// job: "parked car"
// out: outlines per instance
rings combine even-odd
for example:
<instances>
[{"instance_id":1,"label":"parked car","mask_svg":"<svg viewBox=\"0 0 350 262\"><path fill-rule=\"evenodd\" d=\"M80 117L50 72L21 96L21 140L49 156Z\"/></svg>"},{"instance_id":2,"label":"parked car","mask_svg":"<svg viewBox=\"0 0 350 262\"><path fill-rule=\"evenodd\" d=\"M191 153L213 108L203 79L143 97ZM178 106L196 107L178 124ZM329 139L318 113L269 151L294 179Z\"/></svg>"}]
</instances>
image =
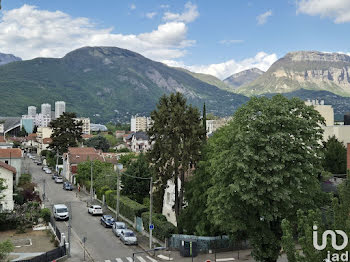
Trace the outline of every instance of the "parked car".
<instances>
[{"instance_id":1,"label":"parked car","mask_svg":"<svg viewBox=\"0 0 350 262\"><path fill-rule=\"evenodd\" d=\"M64 182L63 185L63 189L71 191L73 190L73 185L72 184L68 182Z\"/></svg>"},{"instance_id":2,"label":"parked car","mask_svg":"<svg viewBox=\"0 0 350 262\"><path fill-rule=\"evenodd\" d=\"M52 179L55 180L58 175L55 173L53 174L52 175Z\"/></svg>"},{"instance_id":3,"label":"parked car","mask_svg":"<svg viewBox=\"0 0 350 262\"><path fill-rule=\"evenodd\" d=\"M137 238L135 234L132 230L126 229L124 230L122 230L120 236L120 240L126 245L137 245Z\"/></svg>"},{"instance_id":4,"label":"parked car","mask_svg":"<svg viewBox=\"0 0 350 262\"><path fill-rule=\"evenodd\" d=\"M49 169L45 169L45 173L48 174L52 174L52 171Z\"/></svg>"},{"instance_id":5,"label":"parked car","mask_svg":"<svg viewBox=\"0 0 350 262\"><path fill-rule=\"evenodd\" d=\"M101 207L102 206L96 205L91 205L88 209L88 213L92 215L103 215L103 211Z\"/></svg>"},{"instance_id":6,"label":"parked car","mask_svg":"<svg viewBox=\"0 0 350 262\"><path fill-rule=\"evenodd\" d=\"M57 183L63 183L63 177L59 176L56 176L55 181Z\"/></svg>"},{"instance_id":7,"label":"parked car","mask_svg":"<svg viewBox=\"0 0 350 262\"><path fill-rule=\"evenodd\" d=\"M69 214L67 206L63 204L57 204L53 206L53 213L55 220L68 220L69 218Z\"/></svg>"},{"instance_id":8,"label":"parked car","mask_svg":"<svg viewBox=\"0 0 350 262\"><path fill-rule=\"evenodd\" d=\"M45 171L45 169L48 169L48 167L49 166L46 165L42 166L42 170Z\"/></svg>"},{"instance_id":9,"label":"parked car","mask_svg":"<svg viewBox=\"0 0 350 262\"><path fill-rule=\"evenodd\" d=\"M123 222L115 221L112 227L112 230L114 234L118 237L120 236L122 230L123 230L127 229L126 224Z\"/></svg>"},{"instance_id":10,"label":"parked car","mask_svg":"<svg viewBox=\"0 0 350 262\"><path fill-rule=\"evenodd\" d=\"M38 160L37 165L42 165L42 163L43 162L39 161Z\"/></svg>"},{"instance_id":11,"label":"parked car","mask_svg":"<svg viewBox=\"0 0 350 262\"><path fill-rule=\"evenodd\" d=\"M112 227L115 221L113 217L110 215L103 215L100 220L101 225L104 225L104 227Z\"/></svg>"}]
</instances>

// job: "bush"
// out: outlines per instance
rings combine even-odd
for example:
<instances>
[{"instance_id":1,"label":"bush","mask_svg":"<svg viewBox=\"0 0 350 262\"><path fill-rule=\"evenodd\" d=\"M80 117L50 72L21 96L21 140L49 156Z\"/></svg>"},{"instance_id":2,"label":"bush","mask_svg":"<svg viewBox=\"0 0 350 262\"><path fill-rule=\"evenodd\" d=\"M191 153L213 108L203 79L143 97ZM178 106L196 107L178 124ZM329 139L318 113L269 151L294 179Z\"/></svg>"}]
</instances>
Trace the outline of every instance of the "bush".
<instances>
[{"instance_id":1,"label":"bush","mask_svg":"<svg viewBox=\"0 0 350 262\"><path fill-rule=\"evenodd\" d=\"M7 256L8 258L9 253L10 253L14 250L14 246L10 240L7 240L0 243L0 261L6 261Z\"/></svg>"},{"instance_id":2,"label":"bush","mask_svg":"<svg viewBox=\"0 0 350 262\"><path fill-rule=\"evenodd\" d=\"M145 206L137 202L132 200L129 198L124 196L120 196L120 201L119 206L120 214L133 221L136 216L141 217L142 213L148 210L149 209ZM105 193L107 205L113 208L117 207L116 206L116 190L109 190L105 192Z\"/></svg>"},{"instance_id":3,"label":"bush","mask_svg":"<svg viewBox=\"0 0 350 262\"><path fill-rule=\"evenodd\" d=\"M102 199L102 197L105 193L107 191L111 189L108 185L104 185L106 186L103 186L97 190L97 195L98 199Z\"/></svg>"},{"instance_id":4,"label":"bush","mask_svg":"<svg viewBox=\"0 0 350 262\"><path fill-rule=\"evenodd\" d=\"M161 214L157 213L153 213L152 216L152 224L154 224L154 226L153 235L160 240L164 241L165 239L170 238L172 234L176 233L176 228L174 225L167 221L165 216ZM149 232L149 212L144 212L143 214L142 212L142 217L143 225L147 232L148 230Z\"/></svg>"},{"instance_id":5,"label":"bush","mask_svg":"<svg viewBox=\"0 0 350 262\"><path fill-rule=\"evenodd\" d=\"M20 187L26 184L31 183L32 179L32 178L31 174L22 174L19 179L19 181L18 186Z\"/></svg>"},{"instance_id":6,"label":"bush","mask_svg":"<svg viewBox=\"0 0 350 262\"><path fill-rule=\"evenodd\" d=\"M41 209L40 213L40 217L47 223L50 221L51 213L50 209L46 208L42 208L44 209Z\"/></svg>"}]
</instances>

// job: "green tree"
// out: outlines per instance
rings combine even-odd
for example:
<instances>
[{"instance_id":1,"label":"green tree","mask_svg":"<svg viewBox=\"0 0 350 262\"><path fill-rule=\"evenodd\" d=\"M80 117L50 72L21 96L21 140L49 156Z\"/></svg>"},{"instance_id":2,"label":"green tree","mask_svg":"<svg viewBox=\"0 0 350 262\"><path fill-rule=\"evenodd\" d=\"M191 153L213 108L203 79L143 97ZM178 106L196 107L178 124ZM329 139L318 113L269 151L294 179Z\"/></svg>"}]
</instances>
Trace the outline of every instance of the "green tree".
<instances>
[{"instance_id":1,"label":"green tree","mask_svg":"<svg viewBox=\"0 0 350 262\"><path fill-rule=\"evenodd\" d=\"M108 141L105 137L101 136L96 136L87 140L85 144L89 147L94 147L95 149L99 149L103 151L103 152L107 152L110 146L110 145Z\"/></svg>"},{"instance_id":2,"label":"green tree","mask_svg":"<svg viewBox=\"0 0 350 262\"><path fill-rule=\"evenodd\" d=\"M206 122L207 118L206 111L206 107L204 102L202 116L202 122L203 128L205 132L205 135L207 130ZM204 136L205 141L206 140L206 136Z\"/></svg>"},{"instance_id":3,"label":"green tree","mask_svg":"<svg viewBox=\"0 0 350 262\"><path fill-rule=\"evenodd\" d=\"M157 176L158 188L163 193L168 180L173 179L175 186L175 210L176 218L178 219L182 209L184 195L185 175L191 167L195 166L200 157L200 151L203 141L203 136L205 135L198 110L190 105L187 105L185 97L179 93L167 95L163 95L160 99L157 105L157 109L151 113L153 124L148 133L152 144L152 148L149 155ZM180 187L178 179L182 186Z\"/></svg>"},{"instance_id":4,"label":"green tree","mask_svg":"<svg viewBox=\"0 0 350 262\"><path fill-rule=\"evenodd\" d=\"M347 162L346 158L347 156L347 152L346 148L343 143L338 140L335 136L328 138L328 141L327 141L323 143L324 155L323 166L325 170L332 173L333 174L346 174L346 166Z\"/></svg>"},{"instance_id":5,"label":"green tree","mask_svg":"<svg viewBox=\"0 0 350 262\"><path fill-rule=\"evenodd\" d=\"M240 230L247 232L249 241L253 248L252 254L257 261L273 262L277 260L281 247L282 228L281 223L284 218L296 218L297 209L306 210L317 206L316 199L321 195L319 182L317 178L321 171L321 161L322 155L320 142L323 132L321 125L324 121L320 114L310 106L306 106L300 99L294 98L289 100L281 95L276 95L270 99L265 97L258 98L254 97L246 104L236 111L232 121L214 134L214 139L209 139L211 158L208 162L209 171L212 177L212 185L209 189L207 207L211 220L222 230L233 235Z\"/></svg>"},{"instance_id":6,"label":"green tree","mask_svg":"<svg viewBox=\"0 0 350 262\"><path fill-rule=\"evenodd\" d=\"M60 117L55 120L51 121L50 127L54 129L51 136L52 142L48 147L52 149L62 155L63 153L68 151L68 147L77 147L78 143L82 141L82 125L83 125L81 121L75 121L76 115L75 113L70 113L64 112Z\"/></svg>"},{"instance_id":7,"label":"green tree","mask_svg":"<svg viewBox=\"0 0 350 262\"><path fill-rule=\"evenodd\" d=\"M128 167L131 163L134 160L132 159L137 159L137 157L134 153L130 153L128 154L127 154L120 156L119 163L121 163L124 167Z\"/></svg>"},{"instance_id":8,"label":"green tree","mask_svg":"<svg viewBox=\"0 0 350 262\"><path fill-rule=\"evenodd\" d=\"M10 253L14 250L14 246L10 240L5 240L7 241L0 242L0 261L6 261L6 259Z\"/></svg>"},{"instance_id":9,"label":"green tree","mask_svg":"<svg viewBox=\"0 0 350 262\"><path fill-rule=\"evenodd\" d=\"M28 134L24 128L23 125L22 127L19 133L18 132L18 137L24 137L28 135Z\"/></svg>"},{"instance_id":10,"label":"green tree","mask_svg":"<svg viewBox=\"0 0 350 262\"><path fill-rule=\"evenodd\" d=\"M151 170L148 162L144 154L141 153L138 157L136 161L131 162L127 169L121 177L122 191L123 194L136 201L142 203L144 198L149 195L149 190L145 189L149 188L150 182L149 178L152 176ZM144 178L142 179L134 178L136 177Z\"/></svg>"},{"instance_id":11,"label":"green tree","mask_svg":"<svg viewBox=\"0 0 350 262\"><path fill-rule=\"evenodd\" d=\"M6 180L2 178L0 178L0 200L4 198L5 197L3 193L3 191L7 189L6 183L5 185Z\"/></svg>"}]
</instances>

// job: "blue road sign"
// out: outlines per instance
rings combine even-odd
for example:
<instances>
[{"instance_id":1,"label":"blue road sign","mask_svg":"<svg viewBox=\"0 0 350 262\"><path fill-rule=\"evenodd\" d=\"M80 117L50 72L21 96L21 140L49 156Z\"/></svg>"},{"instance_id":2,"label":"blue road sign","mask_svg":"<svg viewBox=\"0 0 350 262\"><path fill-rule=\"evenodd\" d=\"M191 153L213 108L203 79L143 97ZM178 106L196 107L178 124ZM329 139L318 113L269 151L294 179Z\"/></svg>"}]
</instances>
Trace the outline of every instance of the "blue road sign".
<instances>
[{"instance_id":1,"label":"blue road sign","mask_svg":"<svg viewBox=\"0 0 350 262\"><path fill-rule=\"evenodd\" d=\"M153 230L154 229L154 225L152 224L150 224L149 227L150 230Z\"/></svg>"}]
</instances>

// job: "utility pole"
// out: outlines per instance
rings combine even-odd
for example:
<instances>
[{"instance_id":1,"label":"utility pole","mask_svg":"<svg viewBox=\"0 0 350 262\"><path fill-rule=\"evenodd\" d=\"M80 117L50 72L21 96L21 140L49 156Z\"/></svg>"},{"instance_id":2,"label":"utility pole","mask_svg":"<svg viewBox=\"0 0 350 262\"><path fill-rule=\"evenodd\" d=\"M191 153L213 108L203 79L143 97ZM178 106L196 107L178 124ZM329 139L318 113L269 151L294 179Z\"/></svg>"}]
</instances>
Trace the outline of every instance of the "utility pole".
<instances>
[{"instance_id":1,"label":"utility pole","mask_svg":"<svg viewBox=\"0 0 350 262\"><path fill-rule=\"evenodd\" d=\"M93 172L92 161L90 162L91 164L91 174L90 189L90 201L91 203L89 204L92 204L93 198Z\"/></svg>"},{"instance_id":2,"label":"utility pole","mask_svg":"<svg viewBox=\"0 0 350 262\"><path fill-rule=\"evenodd\" d=\"M149 239L149 245L151 250L152 248L152 234L153 228L151 228L152 222L152 215L153 199L153 193L152 195L153 187L153 178L151 175L150 182L150 209L149 226L149 234L150 238Z\"/></svg>"},{"instance_id":3,"label":"utility pole","mask_svg":"<svg viewBox=\"0 0 350 262\"><path fill-rule=\"evenodd\" d=\"M118 222L119 214L119 209L120 193L120 185L119 168L117 165L117 196L116 211L116 219Z\"/></svg>"},{"instance_id":4,"label":"utility pole","mask_svg":"<svg viewBox=\"0 0 350 262\"><path fill-rule=\"evenodd\" d=\"M71 245L71 221L72 217L71 202L67 203L69 204L69 208L68 212L69 214L68 229L68 257L70 257Z\"/></svg>"}]
</instances>

